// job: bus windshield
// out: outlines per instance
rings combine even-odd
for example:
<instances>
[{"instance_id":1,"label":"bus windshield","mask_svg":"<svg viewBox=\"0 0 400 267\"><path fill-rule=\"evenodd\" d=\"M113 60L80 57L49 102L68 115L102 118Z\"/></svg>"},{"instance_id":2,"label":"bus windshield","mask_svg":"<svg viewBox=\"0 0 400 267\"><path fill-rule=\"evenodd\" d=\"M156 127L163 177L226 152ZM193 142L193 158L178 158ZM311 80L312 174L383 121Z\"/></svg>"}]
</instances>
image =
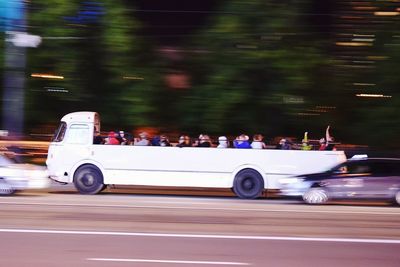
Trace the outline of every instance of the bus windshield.
<instances>
[{"instance_id":1,"label":"bus windshield","mask_svg":"<svg viewBox=\"0 0 400 267\"><path fill-rule=\"evenodd\" d=\"M59 142L63 141L65 134L67 126L68 125L64 122L61 122L56 131L52 139L52 142Z\"/></svg>"}]
</instances>

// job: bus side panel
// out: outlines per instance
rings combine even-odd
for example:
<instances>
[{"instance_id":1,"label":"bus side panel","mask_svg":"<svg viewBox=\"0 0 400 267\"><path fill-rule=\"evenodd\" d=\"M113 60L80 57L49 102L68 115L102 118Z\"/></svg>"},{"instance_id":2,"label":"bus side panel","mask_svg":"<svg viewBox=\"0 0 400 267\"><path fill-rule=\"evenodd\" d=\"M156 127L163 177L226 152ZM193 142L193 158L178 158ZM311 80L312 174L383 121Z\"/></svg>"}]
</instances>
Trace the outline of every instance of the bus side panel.
<instances>
[{"instance_id":1,"label":"bus side panel","mask_svg":"<svg viewBox=\"0 0 400 267\"><path fill-rule=\"evenodd\" d=\"M174 186L225 187L231 187L235 173L248 166L252 166L266 178L266 188L279 188L279 178L300 174L324 171L336 164L346 159L343 152L329 151L305 151L234 149L199 148L155 147L127 146L93 145L91 156L92 160L100 162L104 168L104 178L106 184L145 185Z\"/></svg>"}]
</instances>

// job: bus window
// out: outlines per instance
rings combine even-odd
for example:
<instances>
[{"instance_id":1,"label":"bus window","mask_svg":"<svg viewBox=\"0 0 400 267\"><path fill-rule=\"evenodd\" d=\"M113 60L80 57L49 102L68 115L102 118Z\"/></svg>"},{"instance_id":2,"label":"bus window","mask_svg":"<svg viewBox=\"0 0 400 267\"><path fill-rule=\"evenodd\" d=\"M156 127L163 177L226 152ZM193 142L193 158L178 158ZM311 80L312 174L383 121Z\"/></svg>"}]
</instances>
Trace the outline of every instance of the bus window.
<instances>
[{"instance_id":1,"label":"bus window","mask_svg":"<svg viewBox=\"0 0 400 267\"><path fill-rule=\"evenodd\" d=\"M75 124L71 125L68 132L67 143L72 144L87 144L88 142L88 140L91 135L89 132L89 126L84 124Z\"/></svg>"}]
</instances>

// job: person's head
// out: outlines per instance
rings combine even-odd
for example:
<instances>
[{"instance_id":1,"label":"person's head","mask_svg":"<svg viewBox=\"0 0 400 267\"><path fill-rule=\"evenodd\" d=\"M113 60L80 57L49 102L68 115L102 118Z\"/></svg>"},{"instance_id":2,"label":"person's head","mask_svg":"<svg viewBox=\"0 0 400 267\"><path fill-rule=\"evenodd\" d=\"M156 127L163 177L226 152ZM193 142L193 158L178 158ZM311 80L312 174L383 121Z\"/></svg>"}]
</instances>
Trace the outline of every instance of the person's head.
<instances>
[{"instance_id":1,"label":"person's head","mask_svg":"<svg viewBox=\"0 0 400 267\"><path fill-rule=\"evenodd\" d=\"M283 138L279 141L280 146L281 145L283 145L287 143L287 140Z\"/></svg>"},{"instance_id":2,"label":"person's head","mask_svg":"<svg viewBox=\"0 0 400 267\"><path fill-rule=\"evenodd\" d=\"M218 138L219 146L222 147L228 147L229 143L228 144L228 140L226 136L221 136Z\"/></svg>"},{"instance_id":3,"label":"person's head","mask_svg":"<svg viewBox=\"0 0 400 267\"><path fill-rule=\"evenodd\" d=\"M147 139L148 138L148 134L145 132L141 132L139 135L140 139Z\"/></svg>"},{"instance_id":4,"label":"person's head","mask_svg":"<svg viewBox=\"0 0 400 267\"><path fill-rule=\"evenodd\" d=\"M124 137L125 134L124 131L120 130L119 132L119 136Z\"/></svg>"},{"instance_id":5,"label":"person's head","mask_svg":"<svg viewBox=\"0 0 400 267\"><path fill-rule=\"evenodd\" d=\"M179 137L179 144L184 144L182 143L188 144L190 143L190 139L189 136L183 135Z\"/></svg>"},{"instance_id":6,"label":"person's head","mask_svg":"<svg viewBox=\"0 0 400 267\"><path fill-rule=\"evenodd\" d=\"M110 131L108 134L108 137L111 138L115 137L115 132L114 131Z\"/></svg>"},{"instance_id":7,"label":"person's head","mask_svg":"<svg viewBox=\"0 0 400 267\"><path fill-rule=\"evenodd\" d=\"M249 137L247 135L243 134L239 135L236 139L236 140L241 141L248 141L249 139Z\"/></svg>"},{"instance_id":8,"label":"person's head","mask_svg":"<svg viewBox=\"0 0 400 267\"><path fill-rule=\"evenodd\" d=\"M322 145L326 143L326 142L325 138L321 138L319 141L320 144Z\"/></svg>"},{"instance_id":9,"label":"person's head","mask_svg":"<svg viewBox=\"0 0 400 267\"><path fill-rule=\"evenodd\" d=\"M202 135L201 135L200 139L200 143L210 142L210 139L208 135L204 134Z\"/></svg>"},{"instance_id":10,"label":"person's head","mask_svg":"<svg viewBox=\"0 0 400 267\"><path fill-rule=\"evenodd\" d=\"M226 136L220 136L218 139L219 143L227 143L228 141L228 140Z\"/></svg>"},{"instance_id":11,"label":"person's head","mask_svg":"<svg viewBox=\"0 0 400 267\"><path fill-rule=\"evenodd\" d=\"M96 128L98 127L94 127L94 136L96 136L100 135L100 133L98 129Z\"/></svg>"},{"instance_id":12,"label":"person's head","mask_svg":"<svg viewBox=\"0 0 400 267\"><path fill-rule=\"evenodd\" d=\"M263 140L263 136L260 134L255 134L253 137L253 141L262 141Z\"/></svg>"}]
</instances>

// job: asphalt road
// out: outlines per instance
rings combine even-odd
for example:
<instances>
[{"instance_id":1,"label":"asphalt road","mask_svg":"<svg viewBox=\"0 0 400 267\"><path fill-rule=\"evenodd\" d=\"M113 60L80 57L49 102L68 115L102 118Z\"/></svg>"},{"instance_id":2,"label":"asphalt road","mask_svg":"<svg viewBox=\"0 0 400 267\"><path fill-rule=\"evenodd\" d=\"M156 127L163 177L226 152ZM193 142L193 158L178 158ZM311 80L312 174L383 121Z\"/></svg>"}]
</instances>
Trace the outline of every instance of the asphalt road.
<instances>
[{"instance_id":1,"label":"asphalt road","mask_svg":"<svg viewBox=\"0 0 400 267\"><path fill-rule=\"evenodd\" d=\"M158 266L305 266L400 266L400 207L379 204L307 206L296 200L275 199L241 200L234 197L228 192L222 197L204 193L193 196L180 192L170 191L166 193L122 190L111 189L99 195L91 196L80 195L68 187L54 187L48 192L25 192L9 197L0 197L0 249L1 253L0 266L19 267L46 266Z\"/></svg>"}]
</instances>

